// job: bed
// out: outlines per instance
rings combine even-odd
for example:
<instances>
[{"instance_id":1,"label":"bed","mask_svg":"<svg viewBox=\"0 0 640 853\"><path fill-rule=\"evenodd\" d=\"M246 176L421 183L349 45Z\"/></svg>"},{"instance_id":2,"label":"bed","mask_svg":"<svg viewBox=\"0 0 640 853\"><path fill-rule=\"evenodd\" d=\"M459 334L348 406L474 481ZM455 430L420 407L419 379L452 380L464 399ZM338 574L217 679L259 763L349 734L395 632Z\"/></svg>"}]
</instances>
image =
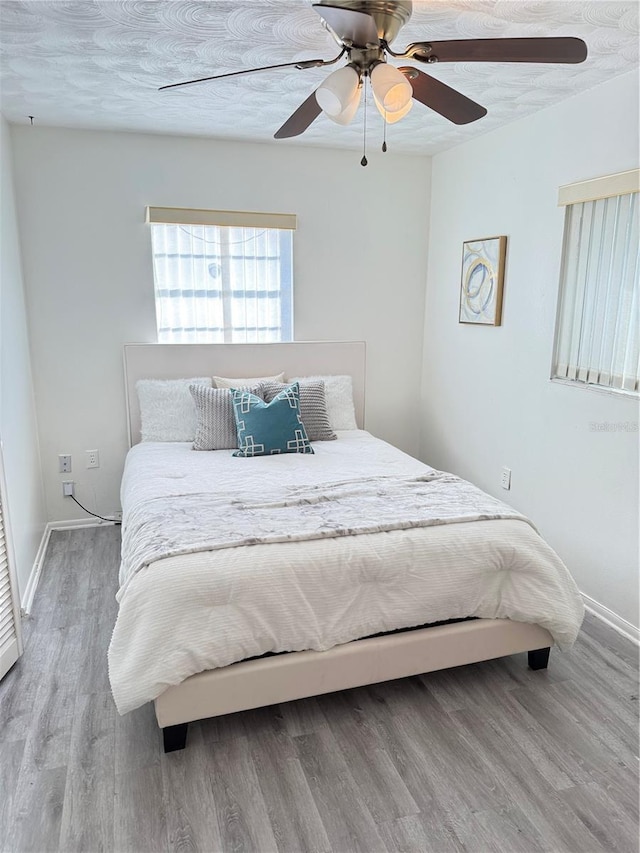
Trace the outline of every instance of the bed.
<instances>
[{"instance_id":1,"label":"bed","mask_svg":"<svg viewBox=\"0 0 640 853\"><path fill-rule=\"evenodd\" d=\"M109 652L110 682L121 714L152 700L167 752L184 747L190 721L527 651L531 668L546 668L551 645L569 649L582 623L582 600L567 570L526 518L464 482L436 471L364 431L365 347L361 341L257 345L126 345L125 380L130 444L123 482L123 555L118 616ZM141 442L137 379L219 375L254 376L284 371L289 375L350 374L358 429L338 433L338 441L314 442L314 453L238 459L228 450L197 452L186 442ZM433 496L434 512L413 516L417 496ZM340 525L325 513L339 513Z\"/></svg>"}]
</instances>

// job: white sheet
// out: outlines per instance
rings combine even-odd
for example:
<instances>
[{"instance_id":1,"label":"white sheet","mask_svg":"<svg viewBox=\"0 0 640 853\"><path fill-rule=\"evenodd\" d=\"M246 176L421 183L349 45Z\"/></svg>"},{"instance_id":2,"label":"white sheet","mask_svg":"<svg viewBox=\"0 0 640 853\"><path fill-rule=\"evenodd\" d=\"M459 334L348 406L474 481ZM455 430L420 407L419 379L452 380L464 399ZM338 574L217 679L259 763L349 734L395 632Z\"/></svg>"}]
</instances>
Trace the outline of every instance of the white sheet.
<instances>
[{"instance_id":1,"label":"white sheet","mask_svg":"<svg viewBox=\"0 0 640 853\"><path fill-rule=\"evenodd\" d=\"M121 714L133 709L193 674L271 651L320 650L377 632L467 616L506 618L537 623L548 629L560 647L570 647L579 629L584 609L576 586L559 558L528 524L518 520L491 520L318 540L251 545L165 558L141 569L119 593L120 609L109 653L109 669L114 698ZM241 487L256 494L271 480L292 485L317 484L382 475L414 476L430 472L430 468L363 431L340 432L339 441L314 443L315 456L294 454L248 459L233 458L232 451L195 452L186 444L143 443L131 449L121 487L124 518L141 503L163 497Z\"/></svg>"}]
</instances>

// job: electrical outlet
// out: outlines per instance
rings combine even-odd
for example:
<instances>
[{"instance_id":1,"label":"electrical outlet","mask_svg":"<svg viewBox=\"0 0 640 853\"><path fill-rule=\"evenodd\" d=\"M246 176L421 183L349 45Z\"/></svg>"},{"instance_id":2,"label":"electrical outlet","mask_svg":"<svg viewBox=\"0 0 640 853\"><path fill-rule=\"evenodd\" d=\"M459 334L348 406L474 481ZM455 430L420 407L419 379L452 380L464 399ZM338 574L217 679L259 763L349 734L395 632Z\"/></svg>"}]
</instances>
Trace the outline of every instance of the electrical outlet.
<instances>
[{"instance_id":1,"label":"electrical outlet","mask_svg":"<svg viewBox=\"0 0 640 853\"><path fill-rule=\"evenodd\" d=\"M58 456L59 464L59 473L70 473L72 469L72 458L70 454L61 454Z\"/></svg>"},{"instance_id":2,"label":"electrical outlet","mask_svg":"<svg viewBox=\"0 0 640 853\"><path fill-rule=\"evenodd\" d=\"M62 481L63 492L63 496L66 497L70 496L73 497L74 495L74 481Z\"/></svg>"},{"instance_id":3,"label":"electrical outlet","mask_svg":"<svg viewBox=\"0 0 640 853\"><path fill-rule=\"evenodd\" d=\"M501 484L502 488L506 490L510 490L511 480L511 469L507 467L503 467L501 474Z\"/></svg>"},{"instance_id":4,"label":"electrical outlet","mask_svg":"<svg viewBox=\"0 0 640 853\"><path fill-rule=\"evenodd\" d=\"M86 468L96 468L100 467L99 452L98 450L86 450Z\"/></svg>"}]
</instances>

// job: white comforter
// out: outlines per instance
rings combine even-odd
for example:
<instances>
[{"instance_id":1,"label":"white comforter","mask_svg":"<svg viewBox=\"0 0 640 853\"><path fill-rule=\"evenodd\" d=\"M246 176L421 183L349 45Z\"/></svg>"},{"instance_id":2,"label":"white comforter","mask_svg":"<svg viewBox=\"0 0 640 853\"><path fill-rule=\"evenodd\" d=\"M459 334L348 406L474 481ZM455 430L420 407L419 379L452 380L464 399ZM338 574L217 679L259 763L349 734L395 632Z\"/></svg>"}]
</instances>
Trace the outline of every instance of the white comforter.
<instances>
[{"instance_id":1,"label":"white comforter","mask_svg":"<svg viewBox=\"0 0 640 853\"><path fill-rule=\"evenodd\" d=\"M190 675L271 651L321 650L374 633L465 616L504 618L537 623L548 629L561 649L572 645L580 626L583 610L578 590L562 562L524 519L478 521L311 540L254 544L171 556L152 562L130 576L118 594L120 609L109 652L109 669L114 698L121 714L134 709ZM231 451L195 452L187 444L147 443L134 446L128 457L121 489L124 519L138 515L143 505L170 497L226 491L241 487L244 494L259 494L272 483L297 487L374 477L417 477L434 470L362 431L340 433L339 441L314 443L315 456L293 454L249 459L232 458Z\"/></svg>"}]
</instances>

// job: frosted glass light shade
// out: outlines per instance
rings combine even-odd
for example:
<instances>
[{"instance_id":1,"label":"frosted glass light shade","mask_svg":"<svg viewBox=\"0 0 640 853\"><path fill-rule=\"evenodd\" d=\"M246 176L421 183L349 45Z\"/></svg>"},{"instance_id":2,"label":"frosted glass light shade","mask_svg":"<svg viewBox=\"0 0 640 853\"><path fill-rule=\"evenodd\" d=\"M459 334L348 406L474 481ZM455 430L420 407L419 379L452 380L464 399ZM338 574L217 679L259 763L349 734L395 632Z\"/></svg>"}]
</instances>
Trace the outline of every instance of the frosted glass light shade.
<instances>
[{"instance_id":1,"label":"frosted glass light shade","mask_svg":"<svg viewBox=\"0 0 640 853\"><path fill-rule=\"evenodd\" d=\"M396 68L385 63L381 62L373 68L370 75L372 88L376 98L387 113L394 113L406 108L407 104L411 102L413 91L411 84L403 74Z\"/></svg>"},{"instance_id":2,"label":"frosted glass light shade","mask_svg":"<svg viewBox=\"0 0 640 853\"><path fill-rule=\"evenodd\" d=\"M326 79L318 88L315 93L318 104L329 117L335 118L345 111L352 101L359 85L359 74L352 66L347 65L333 72Z\"/></svg>"},{"instance_id":3,"label":"frosted glass light shade","mask_svg":"<svg viewBox=\"0 0 640 853\"><path fill-rule=\"evenodd\" d=\"M336 116L332 116L327 114L330 119L336 123L342 125L346 125L350 124L354 117L360 104L362 92L362 87L358 86L356 92L350 102L341 113Z\"/></svg>"},{"instance_id":4,"label":"frosted glass light shade","mask_svg":"<svg viewBox=\"0 0 640 853\"><path fill-rule=\"evenodd\" d=\"M387 112L374 95L374 101L378 110L385 120L387 124L393 124L404 118L409 113L413 106L413 98L407 103L406 107L395 112Z\"/></svg>"}]
</instances>

